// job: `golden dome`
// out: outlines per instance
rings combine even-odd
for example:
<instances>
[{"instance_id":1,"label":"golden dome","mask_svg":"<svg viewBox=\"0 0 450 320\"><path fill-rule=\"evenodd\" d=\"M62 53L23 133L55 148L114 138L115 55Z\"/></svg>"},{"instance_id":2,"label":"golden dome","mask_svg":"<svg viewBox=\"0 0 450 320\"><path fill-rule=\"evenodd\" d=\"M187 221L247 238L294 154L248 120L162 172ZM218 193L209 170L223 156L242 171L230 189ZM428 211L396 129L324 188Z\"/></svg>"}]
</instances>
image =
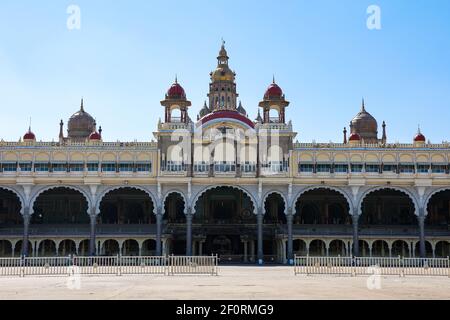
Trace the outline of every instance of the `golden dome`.
<instances>
[{"instance_id":1,"label":"golden dome","mask_svg":"<svg viewBox=\"0 0 450 320\"><path fill-rule=\"evenodd\" d=\"M213 82L218 81L234 81L235 79L235 73L228 68L229 67L223 67L221 66L211 73L211 79Z\"/></svg>"}]
</instances>

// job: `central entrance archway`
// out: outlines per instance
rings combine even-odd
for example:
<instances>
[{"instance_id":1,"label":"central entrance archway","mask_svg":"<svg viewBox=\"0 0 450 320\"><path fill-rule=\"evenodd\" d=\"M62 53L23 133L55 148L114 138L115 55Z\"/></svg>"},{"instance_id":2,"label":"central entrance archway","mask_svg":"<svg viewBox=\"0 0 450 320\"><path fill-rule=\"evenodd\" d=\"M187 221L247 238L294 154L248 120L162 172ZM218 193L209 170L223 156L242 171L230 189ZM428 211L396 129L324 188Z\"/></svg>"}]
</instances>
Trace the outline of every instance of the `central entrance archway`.
<instances>
[{"instance_id":1,"label":"central entrance archway","mask_svg":"<svg viewBox=\"0 0 450 320\"><path fill-rule=\"evenodd\" d=\"M250 196L240 189L232 187L218 187L206 191L199 197L195 205L195 213L193 222L194 226L193 230L194 238L194 253L203 255L218 254L223 262L232 262L237 263L254 261L255 258L256 228L257 221L254 212L254 205Z\"/></svg>"}]
</instances>

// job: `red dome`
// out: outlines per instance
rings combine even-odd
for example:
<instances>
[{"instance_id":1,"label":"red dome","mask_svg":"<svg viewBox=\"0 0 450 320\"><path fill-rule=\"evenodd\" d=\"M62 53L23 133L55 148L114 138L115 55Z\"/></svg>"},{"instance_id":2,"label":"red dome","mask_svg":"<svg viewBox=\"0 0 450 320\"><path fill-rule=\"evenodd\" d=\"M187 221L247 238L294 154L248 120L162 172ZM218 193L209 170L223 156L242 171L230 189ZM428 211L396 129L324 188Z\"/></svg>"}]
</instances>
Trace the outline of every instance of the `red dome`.
<instances>
[{"instance_id":1,"label":"red dome","mask_svg":"<svg viewBox=\"0 0 450 320\"><path fill-rule=\"evenodd\" d=\"M426 140L425 136L423 134L419 133L415 136L414 141L415 142L425 142Z\"/></svg>"},{"instance_id":2,"label":"red dome","mask_svg":"<svg viewBox=\"0 0 450 320\"><path fill-rule=\"evenodd\" d=\"M100 134L98 132L94 132L89 136L89 140L100 140L102 139Z\"/></svg>"},{"instance_id":3,"label":"red dome","mask_svg":"<svg viewBox=\"0 0 450 320\"><path fill-rule=\"evenodd\" d=\"M30 130L24 135L23 139L26 140L36 140L36 137L34 133Z\"/></svg>"},{"instance_id":4,"label":"red dome","mask_svg":"<svg viewBox=\"0 0 450 320\"><path fill-rule=\"evenodd\" d=\"M361 141L361 137L358 133L354 133L350 135L349 140L350 141Z\"/></svg>"},{"instance_id":5,"label":"red dome","mask_svg":"<svg viewBox=\"0 0 450 320\"><path fill-rule=\"evenodd\" d=\"M283 94L283 92L281 88L275 83L272 83L268 88L266 91L265 96L265 98L273 98L273 97L277 98L281 98Z\"/></svg>"},{"instance_id":6,"label":"red dome","mask_svg":"<svg viewBox=\"0 0 450 320\"><path fill-rule=\"evenodd\" d=\"M172 99L182 99L186 98L186 95L184 90L182 86L176 82L168 89L167 96Z\"/></svg>"}]
</instances>

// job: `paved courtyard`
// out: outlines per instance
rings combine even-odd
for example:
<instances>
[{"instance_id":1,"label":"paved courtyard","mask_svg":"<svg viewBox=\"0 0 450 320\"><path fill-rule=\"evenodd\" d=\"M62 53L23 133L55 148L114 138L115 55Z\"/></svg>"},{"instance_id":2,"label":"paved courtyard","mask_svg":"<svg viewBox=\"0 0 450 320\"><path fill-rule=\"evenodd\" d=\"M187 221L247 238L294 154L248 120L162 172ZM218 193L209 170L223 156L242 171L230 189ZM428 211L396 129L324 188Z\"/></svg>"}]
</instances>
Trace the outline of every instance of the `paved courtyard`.
<instances>
[{"instance_id":1,"label":"paved courtyard","mask_svg":"<svg viewBox=\"0 0 450 320\"><path fill-rule=\"evenodd\" d=\"M294 276L292 268L286 267L230 267L220 267L220 276L216 277L204 276L127 276L119 277L115 276L81 277L79 290L65 277L0 278L0 299L105 299L109 300L120 299L193 299L197 300L214 299L330 299L450 299L450 278L444 277L410 277L402 278L395 276L381 278L381 290L369 290L367 284L367 277L301 276Z\"/></svg>"}]
</instances>

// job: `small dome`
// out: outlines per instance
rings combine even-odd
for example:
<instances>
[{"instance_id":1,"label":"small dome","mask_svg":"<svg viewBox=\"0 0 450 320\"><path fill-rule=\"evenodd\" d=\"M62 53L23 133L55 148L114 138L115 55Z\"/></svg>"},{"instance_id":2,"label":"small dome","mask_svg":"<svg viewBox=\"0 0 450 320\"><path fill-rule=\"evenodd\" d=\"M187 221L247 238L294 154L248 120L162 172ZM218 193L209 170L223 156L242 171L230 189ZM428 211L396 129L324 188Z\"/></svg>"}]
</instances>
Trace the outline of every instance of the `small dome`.
<instances>
[{"instance_id":1,"label":"small dome","mask_svg":"<svg viewBox=\"0 0 450 320\"><path fill-rule=\"evenodd\" d=\"M31 127L25 135L24 134L23 140L34 140L32 141L36 140L36 136L35 135L31 130Z\"/></svg>"},{"instance_id":2,"label":"small dome","mask_svg":"<svg viewBox=\"0 0 450 320\"><path fill-rule=\"evenodd\" d=\"M414 141L415 142L424 142L426 141L426 137L421 133L420 132L415 136Z\"/></svg>"},{"instance_id":3,"label":"small dome","mask_svg":"<svg viewBox=\"0 0 450 320\"><path fill-rule=\"evenodd\" d=\"M349 140L350 141L361 141L361 137L358 133L354 133L350 135Z\"/></svg>"},{"instance_id":4,"label":"small dome","mask_svg":"<svg viewBox=\"0 0 450 320\"><path fill-rule=\"evenodd\" d=\"M186 97L185 91L181 85L179 83L178 85L177 79L176 79L174 84L170 87L167 93L167 97L170 99L185 99Z\"/></svg>"},{"instance_id":5,"label":"small dome","mask_svg":"<svg viewBox=\"0 0 450 320\"><path fill-rule=\"evenodd\" d=\"M283 91L275 82L271 84L266 91L266 92L264 96L266 98L281 98L283 95Z\"/></svg>"},{"instance_id":6,"label":"small dome","mask_svg":"<svg viewBox=\"0 0 450 320\"><path fill-rule=\"evenodd\" d=\"M71 116L68 122L68 134L70 139L74 141L83 141L88 138L91 133L95 131L95 119L88 113L84 109L83 101L82 99L80 110Z\"/></svg>"},{"instance_id":7,"label":"small dome","mask_svg":"<svg viewBox=\"0 0 450 320\"><path fill-rule=\"evenodd\" d=\"M101 135L97 132L96 131L90 134L92 135L89 136L89 140L100 140L102 139Z\"/></svg>"}]
</instances>

